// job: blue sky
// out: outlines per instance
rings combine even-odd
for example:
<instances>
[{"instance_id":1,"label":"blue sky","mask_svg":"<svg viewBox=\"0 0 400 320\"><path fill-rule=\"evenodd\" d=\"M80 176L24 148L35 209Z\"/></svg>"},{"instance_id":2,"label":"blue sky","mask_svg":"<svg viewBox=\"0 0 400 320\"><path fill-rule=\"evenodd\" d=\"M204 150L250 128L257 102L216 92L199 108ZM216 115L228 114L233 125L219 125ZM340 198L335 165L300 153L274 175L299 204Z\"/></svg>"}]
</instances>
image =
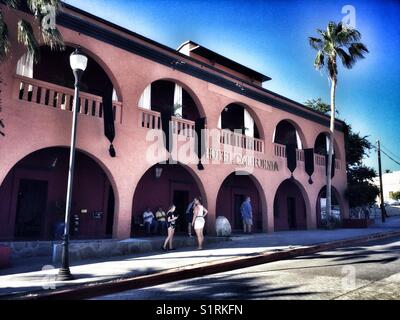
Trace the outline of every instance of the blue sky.
<instances>
[{"instance_id":1,"label":"blue sky","mask_svg":"<svg viewBox=\"0 0 400 320\"><path fill-rule=\"evenodd\" d=\"M378 1L366 0L346 2L342 1L280 0L273 1L247 0L130 0L67 0L66 2L175 49L183 42L189 39L273 78L264 85L268 89L300 102L313 98L321 97L324 101L329 102L329 84L325 74L317 71L313 68L315 53L309 46L307 40L308 36L316 35L315 28L325 28L328 21L340 21L346 14L342 14L343 5L352 5L355 9L356 27L362 34L362 42L366 44L370 52L365 60L359 61L351 71L339 68L339 79L337 97L337 105L340 112L340 117L350 123L355 131L368 136L373 144L379 138L384 147L400 157L400 65L399 61L400 47L400 1L390 0ZM382 169L400 170L400 166L383 156ZM369 166L377 167L376 153L372 151L370 157L364 161Z\"/></svg>"}]
</instances>

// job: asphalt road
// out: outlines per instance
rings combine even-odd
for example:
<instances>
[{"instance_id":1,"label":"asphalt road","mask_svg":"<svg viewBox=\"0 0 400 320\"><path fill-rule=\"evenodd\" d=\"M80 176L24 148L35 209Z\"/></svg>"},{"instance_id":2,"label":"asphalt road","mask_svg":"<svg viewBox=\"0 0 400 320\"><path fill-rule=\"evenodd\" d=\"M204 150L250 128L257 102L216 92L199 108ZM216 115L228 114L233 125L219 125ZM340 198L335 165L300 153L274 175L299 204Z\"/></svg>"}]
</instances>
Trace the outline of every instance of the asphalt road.
<instances>
[{"instance_id":1,"label":"asphalt road","mask_svg":"<svg viewBox=\"0 0 400 320\"><path fill-rule=\"evenodd\" d=\"M106 300L158 300L233 299L364 299L393 299L400 300L400 238L394 238L354 247L347 247L283 261L275 262L213 275L202 278L197 278L136 290L128 291L95 298Z\"/></svg>"}]
</instances>

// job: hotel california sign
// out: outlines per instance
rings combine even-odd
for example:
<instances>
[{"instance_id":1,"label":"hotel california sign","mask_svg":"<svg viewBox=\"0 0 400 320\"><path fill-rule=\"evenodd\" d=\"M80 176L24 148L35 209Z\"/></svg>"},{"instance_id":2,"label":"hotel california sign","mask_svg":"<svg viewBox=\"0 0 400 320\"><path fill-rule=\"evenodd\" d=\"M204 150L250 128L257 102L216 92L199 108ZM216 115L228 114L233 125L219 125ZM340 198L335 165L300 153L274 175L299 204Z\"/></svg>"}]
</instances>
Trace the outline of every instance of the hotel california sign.
<instances>
[{"instance_id":1,"label":"hotel california sign","mask_svg":"<svg viewBox=\"0 0 400 320\"><path fill-rule=\"evenodd\" d=\"M223 150L219 150L212 148L208 148L206 154L206 158L213 163L217 163L230 164L247 167L252 167L262 169L269 171L279 171L279 169L277 161L273 161L264 159L256 158L253 154L249 155L245 154L235 153Z\"/></svg>"}]
</instances>

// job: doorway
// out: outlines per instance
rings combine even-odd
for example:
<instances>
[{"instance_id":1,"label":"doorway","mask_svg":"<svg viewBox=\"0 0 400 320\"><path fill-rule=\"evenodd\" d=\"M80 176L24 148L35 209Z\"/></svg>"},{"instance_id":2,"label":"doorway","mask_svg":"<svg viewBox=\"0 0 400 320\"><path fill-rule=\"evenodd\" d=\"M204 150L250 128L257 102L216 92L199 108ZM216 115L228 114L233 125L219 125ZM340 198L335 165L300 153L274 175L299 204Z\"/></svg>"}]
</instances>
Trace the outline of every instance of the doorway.
<instances>
[{"instance_id":1,"label":"doorway","mask_svg":"<svg viewBox=\"0 0 400 320\"><path fill-rule=\"evenodd\" d=\"M287 207L288 219L288 223L289 229L295 229L297 228L296 217L296 199L293 197L288 197L287 200Z\"/></svg>"},{"instance_id":2,"label":"doorway","mask_svg":"<svg viewBox=\"0 0 400 320\"><path fill-rule=\"evenodd\" d=\"M181 190L174 190L173 193L173 203L176 207L176 211L174 211L178 214L177 227L177 231L183 232L187 232L187 226L189 222L186 217L186 209L189 203L189 191Z\"/></svg>"},{"instance_id":3,"label":"doorway","mask_svg":"<svg viewBox=\"0 0 400 320\"><path fill-rule=\"evenodd\" d=\"M21 179L19 184L16 219L15 226L15 238L22 238L37 239L41 237L42 233L42 222L44 218L46 209L48 186L48 181Z\"/></svg>"},{"instance_id":4,"label":"doorway","mask_svg":"<svg viewBox=\"0 0 400 320\"><path fill-rule=\"evenodd\" d=\"M241 211L240 209L242 204L245 200L245 198L246 196L242 194L234 194L234 205L233 207L234 211L232 216L234 217L233 226L234 224L234 229L242 229L243 227L242 219L241 215Z\"/></svg>"}]
</instances>

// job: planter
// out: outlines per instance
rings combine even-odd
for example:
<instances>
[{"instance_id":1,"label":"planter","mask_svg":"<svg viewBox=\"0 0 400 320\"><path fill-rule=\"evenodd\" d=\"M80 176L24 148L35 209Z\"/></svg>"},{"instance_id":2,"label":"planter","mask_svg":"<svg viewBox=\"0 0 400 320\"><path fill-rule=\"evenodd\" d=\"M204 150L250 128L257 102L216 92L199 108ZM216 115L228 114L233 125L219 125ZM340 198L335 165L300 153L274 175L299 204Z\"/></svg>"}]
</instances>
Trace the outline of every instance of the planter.
<instances>
[{"instance_id":1,"label":"planter","mask_svg":"<svg viewBox=\"0 0 400 320\"><path fill-rule=\"evenodd\" d=\"M342 222L342 227L345 228L367 228L371 225L374 224L374 220L372 219L343 219Z\"/></svg>"}]
</instances>

